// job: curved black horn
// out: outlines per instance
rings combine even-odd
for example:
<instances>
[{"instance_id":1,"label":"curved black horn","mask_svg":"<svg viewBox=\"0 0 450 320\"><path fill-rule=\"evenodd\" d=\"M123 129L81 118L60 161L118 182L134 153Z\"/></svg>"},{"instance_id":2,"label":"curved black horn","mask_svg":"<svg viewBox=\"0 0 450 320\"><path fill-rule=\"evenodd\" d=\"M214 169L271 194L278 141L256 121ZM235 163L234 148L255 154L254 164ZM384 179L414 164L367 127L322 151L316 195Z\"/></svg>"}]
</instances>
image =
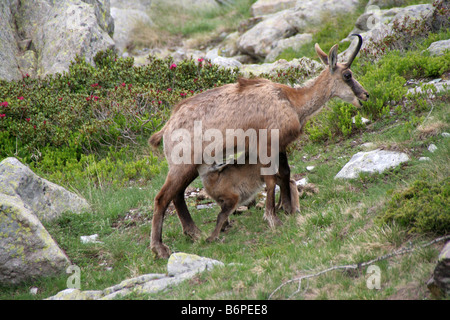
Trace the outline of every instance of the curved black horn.
<instances>
[{"instance_id":1,"label":"curved black horn","mask_svg":"<svg viewBox=\"0 0 450 320\"><path fill-rule=\"evenodd\" d=\"M361 48L363 39L362 38L360 34L353 34L350 36L357 36L358 38L358 42L357 46L355 50L346 64L349 69L351 65L356 56L360 50Z\"/></svg>"}]
</instances>

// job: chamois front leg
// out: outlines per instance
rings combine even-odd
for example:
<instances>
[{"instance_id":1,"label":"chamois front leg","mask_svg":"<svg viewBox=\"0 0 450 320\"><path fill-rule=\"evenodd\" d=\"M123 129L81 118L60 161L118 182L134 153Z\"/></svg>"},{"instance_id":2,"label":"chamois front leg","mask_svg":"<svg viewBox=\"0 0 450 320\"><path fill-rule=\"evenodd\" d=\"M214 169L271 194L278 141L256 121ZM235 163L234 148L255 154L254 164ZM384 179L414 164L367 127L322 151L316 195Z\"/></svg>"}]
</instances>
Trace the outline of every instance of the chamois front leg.
<instances>
[{"instance_id":1,"label":"chamois front leg","mask_svg":"<svg viewBox=\"0 0 450 320\"><path fill-rule=\"evenodd\" d=\"M211 242L215 241L218 237L220 233L228 224L228 219L229 215L235 211L237 207L239 199L239 196L235 194L231 194L226 199L222 199L219 202L221 207L221 211L218 216L216 226L211 234L206 240L207 242Z\"/></svg>"},{"instance_id":2,"label":"chamois front leg","mask_svg":"<svg viewBox=\"0 0 450 320\"><path fill-rule=\"evenodd\" d=\"M277 183L280 187L280 199L282 206L286 213L291 214L299 211L299 205L298 192L295 185L290 178L290 168L289 166L286 152L279 152L279 170L277 176Z\"/></svg>"},{"instance_id":3,"label":"chamois front leg","mask_svg":"<svg viewBox=\"0 0 450 320\"><path fill-rule=\"evenodd\" d=\"M265 210L264 219L267 220L270 227L273 228L282 224L281 220L276 216L275 207L276 203L275 202L275 196L276 176L274 175L265 175L264 178L267 190L266 206Z\"/></svg>"}]
</instances>

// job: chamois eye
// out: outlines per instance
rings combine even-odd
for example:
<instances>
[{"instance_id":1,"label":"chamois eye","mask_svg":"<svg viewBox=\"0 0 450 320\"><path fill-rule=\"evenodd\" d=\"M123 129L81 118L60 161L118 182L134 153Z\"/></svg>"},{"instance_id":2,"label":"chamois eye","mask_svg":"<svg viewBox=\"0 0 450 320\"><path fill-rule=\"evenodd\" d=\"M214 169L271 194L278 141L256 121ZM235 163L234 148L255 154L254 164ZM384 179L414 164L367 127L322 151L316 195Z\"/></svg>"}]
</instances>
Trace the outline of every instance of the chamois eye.
<instances>
[{"instance_id":1,"label":"chamois eye","mask_svg":"<svg viewBox=\"0 0 450 320\"><path fill-rule=\"evenodd\" d=\"M349 72L347 73L345 73L343 74L344 80L349 81L347 80L351 80L352 76L353 75Z\"/></svg>"}]
</instances>

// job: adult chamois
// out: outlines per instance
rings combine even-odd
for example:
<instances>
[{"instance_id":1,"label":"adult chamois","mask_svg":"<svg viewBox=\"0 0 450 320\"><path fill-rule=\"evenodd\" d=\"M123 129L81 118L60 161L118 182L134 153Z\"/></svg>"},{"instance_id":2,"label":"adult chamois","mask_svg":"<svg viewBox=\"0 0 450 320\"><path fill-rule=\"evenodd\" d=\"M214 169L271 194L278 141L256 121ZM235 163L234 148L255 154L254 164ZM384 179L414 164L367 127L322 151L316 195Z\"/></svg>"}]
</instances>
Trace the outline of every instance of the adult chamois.
<instances>
[{"instance_id":1,"label":"adult chamois","mask_svg":"<svg viewBox=\"0 0 450 320\"><path fill-rule=\"evenodd\" d=\"M277 182L277 169L279 178L283 205L286 211L292 212L289 186L290 172L288 163L277 158L278 154L284 153L288 145L298 138L306 121L320 111L329 99L337 97L358 107L361 100L367 101L369 94L353 77L350 67L362 44L362 38L357 34L359 40L357 48L346 63L337 63L338 44L334 45L330 50L328 55L321 50L318 44L315 45L316 52L326 67L317 77L306 82L304 86L296 88L262 79L239 79L237 83L226 85L206 91L184 100L175 106L171 117L162 129L149 139L149 143L156 148L164 137L164 152L169 165L169 171L163 186L155 198L152 223L151 248L158 257L168 258L171 250L162 242L162 230L164 215L169 203L173 201L185 235L197 238L201 233L190 216L184 197L185 188L199 175L198 166L205 163L210 164L215 163L208 158L218 156L224 150L230 151L228 146L220 136L226 137L229 132L239 132L231 141L240 140L242 145L235 147L231 152L238 150L249 152L251 138L257 138L256 163L264 163L263 169L270 168L276 160L275 170L266 171L263 178L267 189L265 216L268 221L278 225L279 220L275 213L275 186ZM267 151L264 157L271 156L270 163L263 161L263 150Z\"/></svg>"}]
</instances>

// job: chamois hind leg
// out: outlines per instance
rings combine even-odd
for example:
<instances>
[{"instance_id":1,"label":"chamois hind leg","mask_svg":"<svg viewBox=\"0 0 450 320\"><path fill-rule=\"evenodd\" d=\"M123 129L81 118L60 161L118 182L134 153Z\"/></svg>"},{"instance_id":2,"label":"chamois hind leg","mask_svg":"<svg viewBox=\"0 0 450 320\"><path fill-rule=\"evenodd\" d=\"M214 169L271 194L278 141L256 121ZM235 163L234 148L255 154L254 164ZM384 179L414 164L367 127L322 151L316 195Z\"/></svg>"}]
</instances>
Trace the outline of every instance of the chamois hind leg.
<instances>
[{"instance_id":1,"label":"chamois hind leg","mask_svg":"<svg viewBox=\"0 0 450 320\"><path fill-rule=\"evenodd\" d=\"M194 179L198 176L198 172L194 165L192 166L190 171L185 175L183 181L180 182L179 190L175 197L173 201L175 207L183 229L183 233L188 236L194 240L196 240L201 236L201 231L195 224L190 214L185 201L185 190Z\"/></svg>"},{"instance_id":2,"label":"chamois hind leg","mask_svg":"<svg viewBox=\"0 0 450 320\"><path fill-rule=\"evenodd\" d=\"M292 186L290 175L290 169L287 157L286 152L279 152L279 170L277 176L277 183L280 187L280 199L282 206L286 213L291 214L299 211L298 191L296 191L296 185Z\"/></svg>"},{"instance_id":3,"label":"chamois hind leg","mask_svg":"<svg viewBox=\"0 0 450 320\"><path fill-rule=\"evenodd\" d=\"M187 186L196 176L193 172L192 167L196 171L194 166L177 166L170 169L165 182L161 189L156 196L154 202L154 212L152 222L151 245L152 251L160 258L168 258L170 255L170 250L162 241L162 229L165 212L170 202L174 199L174 204L178 205L177 212L184 230L189 229L193 230L197 228L185 206L186 211L181 205L180 194L184 195L184 191Z\"/></svg>"},{"instance_id":4,"label":"chamois hind leg","mask_svg":"<svg viewBox=\"0 0 450 320\"><path fill-rule=\"evenodd\" d=\"M220 202L221 210L219 214L218 214L216 226L211 235L205 241L211 242L217 239L220 233L220 231L224 229L228 224L228 218L230 214L236 210L239 200L239 196L235 194L231 194L228 198L222 199Z\"/></svg>"},{"instance_id":5,"label":"chamois hind leg","mask_svg":"<svg viewBox=\"0 0 450 320\"><path fill-rule=\"evenodd\" d=\"M275 196L276 176L274 175L267 175L263 177L266 184L267 192L266 205L265 210L264 219L267 220L270 227L273 228L282 224L281 220L276 216L275 204Z\"/></svg>"}]
</instances>

